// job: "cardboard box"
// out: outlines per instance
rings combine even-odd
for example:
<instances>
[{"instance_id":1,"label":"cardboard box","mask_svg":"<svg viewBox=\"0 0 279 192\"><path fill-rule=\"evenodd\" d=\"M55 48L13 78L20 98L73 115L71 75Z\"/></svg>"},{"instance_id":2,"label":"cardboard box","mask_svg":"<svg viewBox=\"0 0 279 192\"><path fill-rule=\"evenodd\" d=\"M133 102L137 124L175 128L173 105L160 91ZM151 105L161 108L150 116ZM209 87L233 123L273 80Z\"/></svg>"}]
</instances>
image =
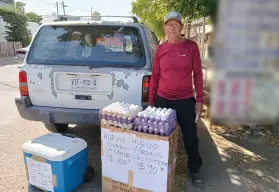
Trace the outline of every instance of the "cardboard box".
<instances>
[{"instance_id":1,"label":"cardboard box","mask_svg":"<svg viewBox=\"0 0 279 192\"><path fill-rule=\"evenodd\" d=\"M162 136L147 134L130 130L127 130L105 125L102 122L101 127L101 146L102 168L102 191L105 192L171 192L171 188L173 183L176 165L178 138L178 128L169 136Z\"/></svg>"}]
</instances>

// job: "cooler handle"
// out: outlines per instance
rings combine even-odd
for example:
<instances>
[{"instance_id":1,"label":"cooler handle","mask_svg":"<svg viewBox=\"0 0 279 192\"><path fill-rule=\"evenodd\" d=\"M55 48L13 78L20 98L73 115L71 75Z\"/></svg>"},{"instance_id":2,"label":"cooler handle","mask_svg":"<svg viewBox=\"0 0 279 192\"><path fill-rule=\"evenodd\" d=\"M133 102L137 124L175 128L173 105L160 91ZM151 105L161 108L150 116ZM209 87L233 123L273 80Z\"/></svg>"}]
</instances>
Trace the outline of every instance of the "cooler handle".
<instances>
[{"instance_id":1,"label":"cooler handle","mask_svg":"<svg viewBox=\"0 0 279 192\"><path fill-rule=\"evenodd\" d=\"M76 136L72 134L68 133L62 133L62 135L67 137L76 138Z\"/></svg>"}]
</instances>

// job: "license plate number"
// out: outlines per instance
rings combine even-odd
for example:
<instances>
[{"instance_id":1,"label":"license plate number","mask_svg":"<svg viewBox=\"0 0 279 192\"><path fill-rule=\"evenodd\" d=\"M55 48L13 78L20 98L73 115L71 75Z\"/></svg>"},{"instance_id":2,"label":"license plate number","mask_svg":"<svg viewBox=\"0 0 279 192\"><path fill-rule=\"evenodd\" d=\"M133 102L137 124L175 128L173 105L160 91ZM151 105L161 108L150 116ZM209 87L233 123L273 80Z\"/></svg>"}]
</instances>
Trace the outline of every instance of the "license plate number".
<instances>
[{"instance_id":1,"label":"license plate number","mask_svg":"<svg viewBox=\"0 0 279 192\"><path fill-rule=\"evenodd\" d=\"M74 77L76 78L71 78L70 80L71 86L73 90L96 90L97 88L97 81L96 77L92 77L84 78Z\"/></svg>"}]
</instances>

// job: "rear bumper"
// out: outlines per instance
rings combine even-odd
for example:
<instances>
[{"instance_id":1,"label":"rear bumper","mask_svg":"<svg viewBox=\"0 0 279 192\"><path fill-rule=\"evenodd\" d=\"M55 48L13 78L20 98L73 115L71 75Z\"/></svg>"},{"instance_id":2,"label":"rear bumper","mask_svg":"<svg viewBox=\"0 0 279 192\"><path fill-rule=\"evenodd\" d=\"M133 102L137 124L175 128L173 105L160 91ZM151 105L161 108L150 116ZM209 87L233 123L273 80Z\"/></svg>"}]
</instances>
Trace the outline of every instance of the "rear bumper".
<instances>
[{"instance_id":1,"label":"rear bumper","mask_svg":"<svg viewBox=\"0 0 279 192\"><path fill-rule=\"evenodd\" d=\"M34 121L39 121L45 123L50 123L73 124L77 124L84 125L97 124L100 122L99 115L99 110L97 109L92 110L90 109L75 109L59 108L51 107L33 106L29 98L30 97L22 97L20 98L15 98L15 103L17 107L19 113L22 118L27 120Z\"/></svg>"}]
</instances>

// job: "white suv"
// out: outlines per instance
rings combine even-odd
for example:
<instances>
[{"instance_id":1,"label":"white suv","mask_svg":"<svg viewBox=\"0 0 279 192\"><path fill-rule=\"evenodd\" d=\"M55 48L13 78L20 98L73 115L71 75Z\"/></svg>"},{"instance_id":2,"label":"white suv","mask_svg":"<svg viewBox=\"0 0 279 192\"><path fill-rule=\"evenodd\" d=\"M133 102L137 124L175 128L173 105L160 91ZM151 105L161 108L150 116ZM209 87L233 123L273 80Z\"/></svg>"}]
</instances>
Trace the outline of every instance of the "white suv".
<instances>
[{"instance_id":1,"label":"white suv","mask_svg":"<svg viewBox=\"0 0 279 192\"><path fill-rule=\"evenodd\" d=\"M29 120L43 122L48 130L54 132L66 132L69 124L95 124L99 122L99 110L115 101L123 101L144 106L144 108L147 104L150 77L152 68L153 55L158 42L156 37L145 25L135 22L126 23L83 21L58 21L41 26L32 42L19 72L19 85L21 97L15 99L16 105L22 118Z\"/></svg>"}]
</instances>

